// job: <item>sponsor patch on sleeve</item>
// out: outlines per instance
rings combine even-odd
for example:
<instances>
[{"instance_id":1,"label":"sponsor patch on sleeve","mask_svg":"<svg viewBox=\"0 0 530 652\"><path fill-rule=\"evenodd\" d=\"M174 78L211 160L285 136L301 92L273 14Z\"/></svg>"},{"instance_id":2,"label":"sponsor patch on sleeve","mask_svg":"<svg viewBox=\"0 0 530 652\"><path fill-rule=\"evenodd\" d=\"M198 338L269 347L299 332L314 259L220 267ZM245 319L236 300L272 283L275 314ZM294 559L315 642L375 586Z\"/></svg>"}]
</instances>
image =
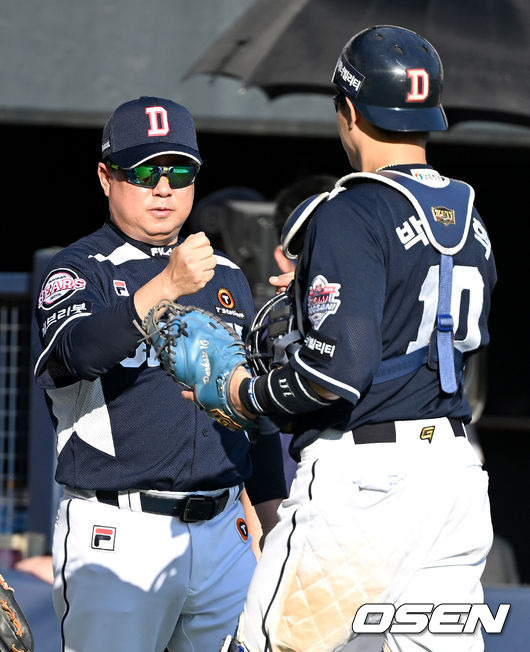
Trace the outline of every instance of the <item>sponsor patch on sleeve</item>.
<instances>
[{"instance_id":1,"label":"sponsor patch on sleeve","mask_svg":"<svg viewBox=\"0 0 530 652\"><path fill-rule=\"evenodd\" d=\"M337 341L333 338L327 336L311 328L304 341L304 357L309 358L318 362L324 359L332 359L336 352Z\"/></svg>"},{"instance_id":2,"label":"sponsor patch on sleeve","mask_svg":"<svg viewBox=\"0 0 530 652\"><path fill-rule=\"evenodd\" d=\"M92 304L89 302L81 302L62 307L47 316L42 325L41 330L43 336L45 338L50 328L54 329L58 326L62 325L63 321L83 314L91 314L92 308Z\"/></svg>"}]
</instances>

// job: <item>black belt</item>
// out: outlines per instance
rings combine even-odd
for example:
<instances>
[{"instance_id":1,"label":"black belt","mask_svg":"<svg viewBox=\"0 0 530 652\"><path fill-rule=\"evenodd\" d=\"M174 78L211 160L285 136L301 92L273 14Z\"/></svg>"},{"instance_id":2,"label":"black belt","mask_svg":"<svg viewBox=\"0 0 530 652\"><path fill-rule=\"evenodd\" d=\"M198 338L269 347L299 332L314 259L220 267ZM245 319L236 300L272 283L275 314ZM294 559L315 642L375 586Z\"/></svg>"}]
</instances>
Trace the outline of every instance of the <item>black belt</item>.
<instances>
[{"instance_id":1,"label":"black belt","mask_svg":"<svg viewBox=\"0 0 530 652\"><path fill-rule=\"evenodd\" d=\"M353 437L355 444L380 443L396 443L396 435L395 422L385 422L374 424L366 424L352 430ZM452 418L448 418L449 423L456 437L466 436L464 425L460 419Z\"/></svg>"},{"instance_id":2,"label":"black belt","mask_svg":"<svg viewBox=\"0 0 530 652\"><path fill-rule=\"evenodd\" d=\"M218 496L213 496L198 494L192 494L183 498L174 499L140 492L139 494L142 511L154 514L178 517L184 522L189 523L210 520L222 512L226 506L231 493L227 490ZM98 501L104 503L118 507L118 491L110 491L98 490L95 495Z\"/></svg>"}]
</instances>

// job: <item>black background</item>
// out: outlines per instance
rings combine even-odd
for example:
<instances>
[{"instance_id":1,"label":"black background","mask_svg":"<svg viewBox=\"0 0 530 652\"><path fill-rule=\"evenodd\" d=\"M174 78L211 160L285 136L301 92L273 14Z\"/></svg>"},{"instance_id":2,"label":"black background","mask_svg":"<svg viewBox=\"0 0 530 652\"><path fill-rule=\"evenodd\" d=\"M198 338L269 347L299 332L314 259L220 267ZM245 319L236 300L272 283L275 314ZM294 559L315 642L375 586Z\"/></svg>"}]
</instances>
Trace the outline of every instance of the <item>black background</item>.
<instances>
[{"instance_id":1,"label":"black background","mask_svg":"<svg viewBox=\"0 0 530 652\"><path fill-rule=\"evenodd\" d=\"M487 355L487 401L483 416L477 428L490 478L490 493L495 531L513 544L521 581L530 583L530 523L528 517L528 504L530 497L528 426L516 419L530 418L530 404L527 379L530 343L526 319L528 298L527 249L528 190L526 186L529 148L515 146L455 144L436 141L428 146L428 160L442 174L467 181L475 188L477 208L487 224L495 255L499 275L490 322L491 342ZM0 128L4 150L6 171L2 187L3 201L1 272L29 272L32 268L34 250L65 245L99 227L108 216L107 202L100 188L96 173L100 147L100 129L15 125L3 124ZM351 172L338 138L228 135L201 133L198 144L205 163L196 183L196 201L215 190L234 185L252 187L271 202L279 190L296 180L310 174L324 173L339 176Z\"/></svg>"}]
</instances>

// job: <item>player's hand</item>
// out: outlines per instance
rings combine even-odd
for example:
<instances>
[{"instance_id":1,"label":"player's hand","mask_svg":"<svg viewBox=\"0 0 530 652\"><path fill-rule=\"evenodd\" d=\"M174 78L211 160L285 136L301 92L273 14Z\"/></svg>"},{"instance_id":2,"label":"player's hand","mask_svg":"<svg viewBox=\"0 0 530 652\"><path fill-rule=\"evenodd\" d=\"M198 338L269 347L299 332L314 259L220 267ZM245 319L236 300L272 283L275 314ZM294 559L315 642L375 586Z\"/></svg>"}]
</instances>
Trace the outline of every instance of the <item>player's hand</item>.
<instances>
[{"instance_id":1,"label":"player's hand","mask_svg":"<svg viewBox=\"0 0 530 652\"><path fill-rule=\"evenodd\" d=\"M239 397L239 388L242 381L246 378L250 378L250 375L244 366L239 366L234 372L230 380L230 384L228 388L231 403L238 412L248 418L255 419L257 415L253 414L249 414L244 408Z\"/></svg>"},{"instance_id":2,"label":"player's hand","mask_svg":"<svg viewBox=\"0 0 530 652\"><path fill-rule=\"evenodd\" d=\"M286 290L289 285L294 279L294 271L281 274L277 276L273 276L269 277L269 283L276 287L276 294L280 293Z\"/></svg>"},{"instance_id":3,"label":"player's hand","mask_svg":"<svg viewBox=\"0 0 530 652\"><path fill-rule=\"evenodd\" d=\"M251 376L242 365L235 370L231 379L230 380L230 385L228 389L230 397L230 401L234 407L238 412L246 417L253 419L256 415L247 413L244 409L239 398L239 387L243 379ZM193 390L183 390L181 393L184 399L194 402L195 400L195 396Z\"/></svg>"},{"instance_id":4,"label":"player's hand","mask_svg":"<svg viewBox=\"0 0 530 652\"><path fill-rule=\"evenodd\" d=\"M201 289L213 278L216 261L212 247L208 238L203 231L189 236L178 246L173 249L166 270L170 282L176 290L169 296L179 297L195 293Z\"/></svg>"}]
</instances>

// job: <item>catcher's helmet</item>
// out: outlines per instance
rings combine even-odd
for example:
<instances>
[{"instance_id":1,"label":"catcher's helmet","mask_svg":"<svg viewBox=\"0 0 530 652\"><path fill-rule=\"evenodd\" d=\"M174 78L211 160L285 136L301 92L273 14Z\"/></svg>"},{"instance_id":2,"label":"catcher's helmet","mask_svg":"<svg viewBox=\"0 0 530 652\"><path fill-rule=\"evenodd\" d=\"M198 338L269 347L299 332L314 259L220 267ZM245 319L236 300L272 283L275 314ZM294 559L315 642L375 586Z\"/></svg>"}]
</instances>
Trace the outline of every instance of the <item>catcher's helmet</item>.
<instances>
[{"instance_id":1,"label":"catcher's helmet","mask_svg":"<svg viewBox=\"0 0 530 652\"><path fill-rule=\"evenodd\" d=\"M443 83L443 67L439 56L434 47L425 39L411 30L391 25L379 25L364 30L352 37L344 47L337 63L332 79L333 84L348 97L364 118L376 126L391 131L405 132L412 131L441 131L447 129L447 120L440 102Z\"/></svg>"},{"instance_id":2,"label":"catcher's helmet","mask_svg":"<svg viewBox=\"0 0 530 652\"><path fill-rule=\"evenodd\" d=\"M267 374L271 369L287 364L289 358L301 345L303 338L296 326L295 310L292 293L292 282L286 290L273 296L259 309L255 316L245 341L246 356L249 367L255 375Z\"/></svg>"}]
</instances>

